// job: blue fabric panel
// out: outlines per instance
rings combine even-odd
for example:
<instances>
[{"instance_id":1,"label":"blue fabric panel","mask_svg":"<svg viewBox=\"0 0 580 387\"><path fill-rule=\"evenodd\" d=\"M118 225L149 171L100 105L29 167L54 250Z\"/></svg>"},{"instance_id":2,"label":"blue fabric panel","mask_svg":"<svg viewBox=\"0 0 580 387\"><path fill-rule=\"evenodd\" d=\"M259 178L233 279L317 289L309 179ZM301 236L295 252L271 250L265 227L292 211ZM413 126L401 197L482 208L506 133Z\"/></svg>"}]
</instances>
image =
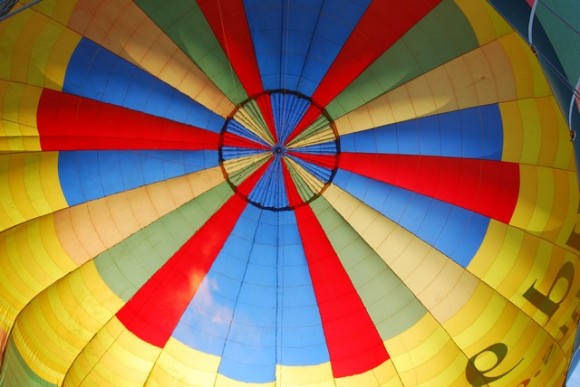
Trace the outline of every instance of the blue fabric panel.
<instances>
[{"instance_id":1,"label":"blue fabric panel","mask_svg":"<svg viewBox=\"0 0 580 387\"><path fill-rule=\"evenodd\" d=\"M235 147L224 146L222 149L222 156L223 160L227 160L234 159L256 155L266 152L270 152L270 150L264 150L245 148Z\"/></svg>"},{"instance_id":2,"label":"blue fabric panel","mask_svg":"<svg viewBox=\"0 0 580 387\"><path fill-rule=\"evenodd\" d=\"M279 244L278 257L278 273L279 289L278 302L279 323L278 328L279 364L293 366L315 365L329 362L329 357L318 307L312 285L309 271L303 249L294 213L290 211L279 212L279 223L277 236Z\"/></svg>"},{"instance_id":3,"label":"blue fabric panel","mask_svg":"<svg viewBox=\"0 0 580 387\"><path fill-rule=\"evenodd\" d=\"M286 138L289 136L310 106L310 102L293 94L274 93L270 98L276 125L277 135L281 143L285 143Z\"/></svg>"},{"instance_id":4,"label":"blue fabric panel","mask_svg":"<svg viewBox=\"0 0 580 387\"><path fill-rule=\"evenodd\" d=\"M217 151L175 151L74 151L60 152L58 164L60 183L67 202L71 206L160 181L217 166L218 162Z\"/></svg>"},{"instance_id":5,"label":"blue fabric panel","mask_svg":"<svg viewBox=\"0 0 580 387\"><path fill-rule=\"evenodd\" d=\"M496 160L501 160L503 145L503 125L498 104L494 104L421 118L389 125L341 136L341 150L345 152L402 154L474 158Z\"/></svg>"},{"instance_id":6,"label":"blue fabric panel","mask_svg":"<svg viewBox=\"0 0 580 387\"><path fill-rule=\"evenodd\" d=\"M322 325L296 223L293 213L288 211L276 212L248 206L242 215L199 289L188 306L173 334L176 339L195 349L221 357L219 372L227 377L249 383L266 383L275 381L275 364L294 365L308 365L321 364L329 361Z\"/></svg>"},{"instance_id":7,"label":"blue fabric panel","mask_svg":"<svg viewBox=\"0 0 580 387\"><path fill-rule=\"evenodd\" d=\"M311 43L311 38L315 31L322 6L324 0L292 0L292 7L288 7L288 2L275 0L244 0L244 5L264 88L268 90L279 89L297 90L302 73L305 59L308 55Z\"/></svg>"},{"instance_id":8,"label":"blue fabric panel","mask_svg":"<svg viewBox=\"0 0 580 387\"><path fill-rule=\"evenodd\" d=\"M69 93L143 112L216 132L220 131L225 122L224 118L214 113L202 105L134 65L83 37L78 45L70 60L66 73L63 91Z\"/></svg>"},{"instance_id":9,"label":"blue fabric panel","mask_svg":"<svg viewBox=\"0 0 580 387\"><path fill-rule=\"evenodd\" d=\"M318 86L362 16L370 3L370 0L353 0L346 2L342 2L339 8L333 1L328 1L324 2L321 12L317 21L315 31L309 46L306 62L300 77L297 90L306 95L311 97Z\"/></svg>"},{"instance_id":10,"label":"blue fabric panel","mask_svg":"<svg viewBox=\"0 0 580 387\"><path fill-rule=\"evenodd\" d=\"M406 229L437 249L463 267L467 267L480 246L486 234L489 223L489 218L447 203L390 185L339 169L336 174L333 183Z\"/></svg>"},{"instance_id":11,"label":"blue fabric panel","mask_svg":"<svg viewBox=\"0 0 580 387\"><path fill-rule=\"evenodd\" d=\"M305 161L299 158L291 156L287 156L289 157L298 164L311 174L315 176L323 182L329 181L332 171L329 169L324 168L319 166Z\"/></svg>"},{"instance_id":12,"label":"blue fabric panel","mask_svg":"<svg viewBox=\"0 0 580 387\"><path fill-rule=\"evenodd\" d=\"M333 140L328 142L322 143L303 147L297 148L293 148L290 150L302 153L307 153L321 155L333 155L337 153L337 145Z\"/></svg>"},{"instance_id":13,"label":"blue fabric panel","mask_svg":"<svg viewBox=\"0 0 580 387\"><path fill-rule=\"evenodd\" d=\"M270 208L283 208L289 205L287 197L287 193L285 188L281 163L281 159L277 154L264 174L259 180L257 184L249 195L249 199Z\"/></svg>"}]
</instances>

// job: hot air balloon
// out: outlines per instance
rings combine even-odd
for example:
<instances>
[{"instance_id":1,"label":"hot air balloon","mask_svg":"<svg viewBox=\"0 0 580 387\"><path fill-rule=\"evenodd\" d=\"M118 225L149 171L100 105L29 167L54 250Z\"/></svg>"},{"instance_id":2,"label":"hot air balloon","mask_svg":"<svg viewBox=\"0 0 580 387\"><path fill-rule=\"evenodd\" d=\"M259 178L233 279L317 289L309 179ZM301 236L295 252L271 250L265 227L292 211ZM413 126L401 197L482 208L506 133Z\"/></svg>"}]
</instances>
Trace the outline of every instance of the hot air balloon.
<instances>
[{"instance_id":1,"label":"hot air balloon","mask_svg":"<svg viewBox=\"0 0 580 387\"><path fill-rule=\"evenodd\" d=\"M580 313L580 240L578 179L574 146L580 122L577 97L580 74L580 5L572 0L368 0L346 1L300 0L26 0L1 2L0 33L0 386L559 386L566 382Z\"/></svg>"}]
</instances>

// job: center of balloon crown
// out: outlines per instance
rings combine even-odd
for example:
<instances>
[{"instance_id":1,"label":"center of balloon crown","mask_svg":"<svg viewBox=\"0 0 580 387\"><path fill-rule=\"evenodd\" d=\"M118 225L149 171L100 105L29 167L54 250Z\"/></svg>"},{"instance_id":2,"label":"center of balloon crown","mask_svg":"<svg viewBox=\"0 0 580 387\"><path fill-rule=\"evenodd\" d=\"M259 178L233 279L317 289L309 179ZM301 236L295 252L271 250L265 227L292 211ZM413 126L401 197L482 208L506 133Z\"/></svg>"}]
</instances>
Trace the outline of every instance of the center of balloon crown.
<instances>
[{"instance_id":1,"label":"center of balloon crown","mask_svg":"<svg viewBox=\"0 0 580 387\"><path fill-rule=\"evenodd\" d=\"M340 143L334 123L326 111L303 94L288 90L271 90L247 99L236 107L228 117L220 134L219 159L222 171L229 185L235 193L256 207L274 211L285 211L307 204L319 197L330 184L336 173L340 151Z\"/></svg>"},{"instance_id":2,"label":"center of balloon crown","mask_svg":"<svg viewBox=\"0 0 580 387\"><path fill-rule=\"evenodd\" d=\"M277 144L272 147L272 151L275 156L284 156L286 152L286 148L281 144Z\"/></svg>"}]
</instances>

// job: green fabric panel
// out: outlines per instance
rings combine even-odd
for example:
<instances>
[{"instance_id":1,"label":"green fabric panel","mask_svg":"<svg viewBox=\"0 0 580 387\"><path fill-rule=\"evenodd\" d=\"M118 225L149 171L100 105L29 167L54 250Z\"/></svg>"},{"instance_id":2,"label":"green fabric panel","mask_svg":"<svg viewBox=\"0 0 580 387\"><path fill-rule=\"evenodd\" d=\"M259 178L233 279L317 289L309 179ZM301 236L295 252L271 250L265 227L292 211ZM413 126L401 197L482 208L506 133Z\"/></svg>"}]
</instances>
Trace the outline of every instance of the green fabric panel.
<instances>
[{"instance_id":1,"label":"green fabric panel","mask_svg":"<svg viewBox=\"0 0 580 387\"><path fill-rule=\"evenodd\" d=\"M343 91L340 95L327 106L326 110L332 118L336 119L387 92L479 46L476 36L469 22L455 3L451 0L445 0L418 23Z\"/></svg>"},{"instance_id":2,"label":"green fabric panel","mask_svg":"<svg viewBox=\"0 0 580 387\"><path fill-rule=\"evenodd\" d=\"M565 76L573 89L580 78L580 37L573 27L580 28L580 1L576 0L544 0L538 4L536 11L536 16L546 32L560 60L565 72Z\"/></svg>"},{"instance_id":3,"label":"green fabric panel","mask_svg":"<svg viewBox=\"0 0 580 387\"><path fill-rule=\"evenodd\" d=\"M161 218L95 258L94 262L102 278L112 290L116 294L125 301L129 300L136 292L185 242L191 238L222 205L232 195L232 191L227 183L223 183Z\"/></svg>"},{"instance_id":4,"label":"green fabric panel","mask_svg":"<svg viewBox=\"0 0 580 387\"><path fill-rule=\"evenodd\" d=\"M311 203L313 209L346 271L377 328L382 339L386 340L399 334L408 329L427 313L426 309L398 277L393 273L385 262L376 253L324 198L321 197Z\"/></svg>"},{"instance_id":5,"label":"green fabric panel","mask_svg":"<svg viewBox=\"0 0 580 387\"><path fill-rule=\"evenodd\" d=\"M200 9L195 1L183 1L173 2L170 7L163 0L136 0L137 4L176 44L216 85L235 105L247 99L247 95L241 85L239 80L230 66L229 61Z\"/></svg>"},{"instance_id":6,"label":"green fabric panel","mask_svg":"<svg viewBox=\"0 0 580 387\"><path fill-rule=\"evenodd\" d=\"M11 339L8 342L6 349L5 356L0 374L0 386L27 386L34 387L38 386L47 387L56 386L57 384L50 383L39 376L28 366Z\"/></svg>"}]
</instances>

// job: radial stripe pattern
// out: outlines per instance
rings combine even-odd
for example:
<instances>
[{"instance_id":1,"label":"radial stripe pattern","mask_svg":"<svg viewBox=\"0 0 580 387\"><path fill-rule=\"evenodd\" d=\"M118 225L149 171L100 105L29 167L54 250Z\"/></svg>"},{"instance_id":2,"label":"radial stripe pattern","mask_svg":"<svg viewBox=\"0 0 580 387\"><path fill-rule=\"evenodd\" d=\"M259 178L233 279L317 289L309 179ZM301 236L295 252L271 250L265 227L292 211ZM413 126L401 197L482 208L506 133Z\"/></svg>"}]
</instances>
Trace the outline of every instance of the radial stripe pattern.
<instances>
[{"instance_id":1,"label":"radial stripe pattern","mask_svg":"<svg viewBox=\"0 0 580 387\"><path fill-rule=\"evenodd\" d=\"M0 5L0 14L16 13L0 22L0 383L4 386L418 386L560 386L570 374L580 307L580 236L576 141L580 111L576 102L580 64L580 9L572 0L389 0L333 1L311 0L70 0Z\"/></svg>"}]
</instances>

